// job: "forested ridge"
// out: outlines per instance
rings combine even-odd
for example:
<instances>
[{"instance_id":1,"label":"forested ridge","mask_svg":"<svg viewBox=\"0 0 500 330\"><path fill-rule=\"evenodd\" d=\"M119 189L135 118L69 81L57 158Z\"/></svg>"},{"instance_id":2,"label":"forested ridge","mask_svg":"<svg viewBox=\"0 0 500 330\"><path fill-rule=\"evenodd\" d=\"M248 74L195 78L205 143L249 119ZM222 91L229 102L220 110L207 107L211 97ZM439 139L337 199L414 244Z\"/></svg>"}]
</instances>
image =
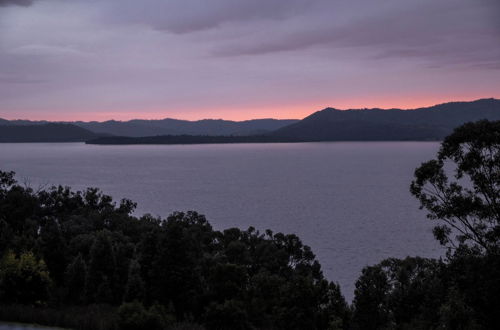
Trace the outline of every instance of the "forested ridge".
<instances>
[{"instance_id":1,"label":"forested ridge","mask_svg":"<svg viewBox=\"0 0 500 330\"><path fill-rule=\"evenodd\" d=\"M425 108L403 110L399 109L360 109L342 110L328 108L315 112L301 120L257 119L237 122L224 120L208 120L190 121L170 119L154 120L143 120L92 122L56 122L0 119L0 142L86 142L90 144L196 144L219 143L263 143L337 141L439 141L451 133L453 129L467 122L486 119L491 120L500 120L500 99L480 99L468 102L449 102Z\"/></svg>"},{"instance_id":2,"label":"forested ridge","mask_svg":"<svg viewBox=\"0 0 500 330\"><path fill-rule=\"evenodd\" d=\"M4 305L0 317L13 320L17 304L20 311L18 317L23 318L25 306L46 310L47 323L79 328L79 322L90 324L86 328L165 328L177 322L200 323L211 329L227 328L248 329L252 327L292 329L311 327L320 329L347 322L349 311L337 285L324 279L320 266L309 247L303 245L297 236L270 232L261 233L251 227L245 231L234 228L220 232L213 229L203 216L194 212L174 213L165 220L147 215L138 218L131 215L135 204L127 199L115 204L111 198L92 188L82 192L75 192L66 187L55 187L49 190L35 191L17 184L12 173L2 172L0 176L1 248L3 255L0 273L0 298ZM106 308L94 308L103 304Z\"/></svg>"},{"instance_id":3,"label":"forested ridge","mask_svg":"<svg viewBox=\"0 0 500 330\"><path fill-rule=\"evenodd\" d=\"M88 130L71 124L57 123L46 123L35 125L2 125L0 121L0 143L8 142L12 143L29 142L82 142L99 137L99 135Z\"/></svg>"},{"instance_id":4,"label":"forested ridge","mask_svg":"<svg viewBox=\"0 0 500 330\"><path fill-rule=\"evenodd\" d=\"M470 102L451 102L430 107L410 110L392 109L369 109L341 110L329 108L316 112L301 120L265 133L236 136L219 133L214 135L206 134L154 134L150 133L145 136L130 137L124 132L119 136L105 136L87 140L86 143L93 144L193 144L220 143L263 143L341 141L441 141L457 127L467 122L482 120L500 120L500 100L494 99L483 99Z\"/></svg>"},{"instance_id":5,"label":"forested ridge","mask_svg":"<svg viewBox=\"0 0 500 330\"><path fill-rule=\"evenodd\" d=\"M14 172L0 172L0 320L36 323L82 329L495 329L500 323L500 174L500 122L481 121L462 125L444 140L436 157L417 168L410 190L435 223L434 236L449 250L442 260L411 257L400 259L391 258L363 269L358 280L352 305L346 302L337 284L326 279L312 251L297 236L258 230L251 227L246 230L232 228L221 231L214 230L203 215L193 212L177 212L164 219L149 215L137 216L133 214L135 203L127 199L116 202L96 188L78 192L61 186L37 190L17 183Z\"/></svg>"}]
</instances>

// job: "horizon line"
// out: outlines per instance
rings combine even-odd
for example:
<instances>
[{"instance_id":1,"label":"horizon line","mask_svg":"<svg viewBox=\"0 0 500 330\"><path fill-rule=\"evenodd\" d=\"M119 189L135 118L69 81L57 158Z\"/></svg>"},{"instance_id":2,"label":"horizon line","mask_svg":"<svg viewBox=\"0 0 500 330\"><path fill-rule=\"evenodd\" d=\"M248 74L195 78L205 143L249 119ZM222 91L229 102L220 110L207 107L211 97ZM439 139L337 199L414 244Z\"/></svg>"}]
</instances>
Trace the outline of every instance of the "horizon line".
<instances>
[{"instance_id":1,"label":"horizon line","mask_svg":"<svg viewBox=\"0 0 500 330\"><path fill-rule=\"evenodd\" d=\"M241 122L259 120L301 120L317 112L329 109L341 111L373 110L380 110L387 111L391 110L414 111L414 110L430 108L441 105L455 103L469 103L486 100L500 100L495 97L484 97L470 100L449 101L411 108L395 107L369 107L347 108L339 108L328 106L321 109L311 112L302 118L289 118L269 117L253 118L237 120L233 119L215 118L187 119L183 119L171 117L140 118L136 117L132 117L129 119L116 119L112 118L103 120L60 120L38 119L12 118L4 117L0 117L0 120L15 121L47 122L56 123L69 123L82 122L86 123L97 122L101 123L106 122L128 122L136 120L145 121L153 121L170 120L194 122L205 121L220 121Z\"/></svg>"}]
</instances>

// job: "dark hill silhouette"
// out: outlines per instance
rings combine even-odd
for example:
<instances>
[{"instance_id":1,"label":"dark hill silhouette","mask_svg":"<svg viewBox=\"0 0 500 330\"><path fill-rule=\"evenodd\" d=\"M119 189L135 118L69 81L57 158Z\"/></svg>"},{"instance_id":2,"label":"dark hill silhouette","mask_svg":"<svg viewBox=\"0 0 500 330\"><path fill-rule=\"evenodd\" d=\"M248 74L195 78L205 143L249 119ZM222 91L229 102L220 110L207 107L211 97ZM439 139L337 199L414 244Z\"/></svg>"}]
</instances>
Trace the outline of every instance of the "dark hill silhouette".
<instances>
[{"instance_id":1,"label":"dark hill silhouette","mask_svg":"<svg viewBox=\"0 0 500 330\"><path fill-rule=\"evenodd\" d=\"M242 121L233 121L218 119L207 119L195 121L180 120L167 118L159 120L148 120L136 119L128 121L118 121L112 120L101 122L94 121L90 122L77 121L75 122L63 122L69 124L73 124L101 135L111 135L136 137L162 135L234 135L239 136L264 134L299 121L295 119L286 120L270 119L258 119ZM0 125L36 125L47 124L47 121L12 120L10 121L0 118Z\"/></svg>"},{"instance_id":2,"label":"dark hill silhouette","mask_svg":"<svg viewBox=\"0 0 500 330\"><path fill-rule=\"evenodd\" d=\"M300 121L289 125L267 134L258 134L251 136L231 136L187 135L177 136L167 135L136 138L130 137L103 137L88 142L94 144L184 144L207 143L243 143L288 142L339 141L397 141L414 140L418 141L433 140L441 140L455 128L466 122L477 121L482 119L495 120L500 120L500 100L494 99L482 99L477 101L467 102L455 102L411 110L391 109L387 110L377 109L342 110L328 108L317 112Z\"/></svg>"},{"instance_id":3,"label":"dark hill silhouette","mask_svg":"<svg viewBox=\"0 0 500 330\"><path fill-rule=\"evenodd\" d=\"M466 122L484 119L493 120L500 120L500 99L482 99L470 102L452 102L429 107L410 110L392 109L385 110L381 109L340 110L329 108L316 112L300 121L267 119L251 120L238 122L222 120L210 120L190 121L170 119L156 120L133 120L125 122L114 121L98 122L74 122L72 126L76 136L66 137L67 131L59 129L62 135L58 137L55 130L45 134L45 141L88 141L100 144L157 144L273 142L343 141L404 140L440 140L447 135L455 128ZM48 127L45 121L33 122L24 120L8 121L0 119L0 129L6 133L6 126L37 126ZM27 130L19 129L18 141L30 141L34 139ZM74 124L85 130L77 133ZM115 135L112 137L97 138L105 135ZM23 139L21 132L26 132L27 136ZM39 128L40 133L47 128Z\"/></svg>"},{"instance_id":4,"label":"dark hill silhouette","mask_svg":"<svg viewBox=\"0 0 500 330\"><path fill-rule=\"evenodd\" d=\"M20 126L20 125L24 126L31 125L42 125L51 123L51 122L44 120L38 121L24 120L20 119L12 120L8 120L1 118L0 119L0 126L9 125L16 126ZM63 122L57 122L60 123L65 123ZM70 122L65 122L68 123Z\"/></svg>"},{"instance_id":5,"label":"dark hill silhouette","mask_svg":"<svg viewBox=\"0 0 500 330\"><path fill-rule=\"evenodd\" d=\"M49 124L27 125L0 125L0 142L81 142L98 137L98 135L88 130L71 124L55 123L47 123Z\"/></svg>"},{"instance_id":6,"label":"dark hill silhouette","mask_svg":"<svg viewBox=\"0 0 500 330\"><path fill-rule=\"evenodd\" d=\"M242 143L257 143L292 142L301 142L303 141L293 138L284 138L274 137L267 135L237 136L222 136L200 135L157 135L159 136L137 137L111 136L107 137L101 137L87 141L85 142L88 144L119 145L136 144L219 144Z\"/></svg>"},{"instance_id":7,"label":"dark hill silhouette","mask_svg":"<svg viewBox=\"0 0 500 330\"><path fill-rule=\"evenodd\" d=\"M124 122L118 121L94 122L75 122L74 124L97 133L105 133L115 135L137 137L159 135L235 135L239 136L261 134L270 132L298 121L298 120L261 119L242 121L235 121L207 119L196 121L192 121L172 119L167 118L160 120L141 120L137 119Z\"/></svg>"},{"instance_id":8,"label":"dark hill silhouette","mask_svg":"<svg viewBox=\"0 0 500 330\"><path fill-rule=\"evenodd\" d=\"M466 122L484 119L495 120L500 120L500 100L494 99L482 99L477 101L467 102L451 102L430 107L411 110L391 109L387 110L377 109L342 110L329 108L319 111L305 118L299 122L277 130L270 135L274 137L285 138L293 138L306 141L364 140L438 140L449 134L456 127Z\"/></svg>"}]
</instances>

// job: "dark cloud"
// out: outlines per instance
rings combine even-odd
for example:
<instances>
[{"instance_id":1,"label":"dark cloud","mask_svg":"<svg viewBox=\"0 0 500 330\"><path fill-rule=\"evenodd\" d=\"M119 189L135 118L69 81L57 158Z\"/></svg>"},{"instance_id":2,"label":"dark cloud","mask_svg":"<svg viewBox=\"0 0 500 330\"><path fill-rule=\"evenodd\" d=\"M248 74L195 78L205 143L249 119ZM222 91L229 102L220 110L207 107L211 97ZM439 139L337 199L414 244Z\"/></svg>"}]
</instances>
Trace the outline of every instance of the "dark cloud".
<instances>
[{"instance_id":1,"label":"dark cloud","mask_svg":"<svg viewBox=\"0 0 500 330\"><path fill-rule=\"evenodd\" d=\"M33 4L34 0L0 0L0 6L16 5L21 6L29 6Z\"/></svg>"},{"instance_id":2,"label":"dark cloud","mask_svg":"<svg viewBox=\"0 0 500 330\"><path fill-rule=\"evenodd\" d=\"M0 84L36 84L43 83L47 81L46 79L39 79L22 76L16 75L8 76L10 75L1 75L0 73Z\"/></svg>"},{"instance_id":3,"label":"dark cloud","mask_svg":"<svg viewBox=\"0 0 500 330\"><path fill-rule=\"evenodd\" d=\"M226 0L172 0L168 1L144 0L139 3L135 0L122 0L120 1L112 1L107 4L107 11L104 12L107 18L123 23L137 23L150 25L156 29L181 34L189 33L218 27L225 23L258 20L281 20L301 12L312 4L307 0L254 0L250 1ZM119 13L119 15L110 15L110 13Z\"/></svg>"},{"instance_id":4,"label":"dark cloud","mask_svg":"<svg viewBox=\"0 0 500 330\"><path fill-rule=\"evenodd\" d=\"M355 0L70 0L0 0L0 11L0 112L18 116L23 110L27 117L39 111L48 114L98 116L103 110L102 119L133 113L136 118L138 110L183 118L221 117L234 118L281 115L271 111L281 111L287 117L294 108L298 117L311 109L332 105L342 107L382 106L409 107L405 100L415 100L416 106L461 98L499 97L500 67L500 0Z\"/></svg>"},{"instance_id":5,"label":"dark cloud","mask_svg":"<svg viewBox=\"0 0 500 330\"><path fill-rule=\"evenodd\" d=\"M463 1L423 2L418 5L401 7L395 6L376 15L357 18L342 24L336 24L335 20L327 21L317 25L302 24L296 29L291 22L289 32L276 34L271 31L266 35L247 42L236 41L219 48L213 53L219 56L235 56L267 54L288 51L299 51L315 47L334 50L350 48L358 49L360 55L370 55L374 58L425 58L440 64L488 65L495 68L500 61L500 28L497 20L493 19L492 12L498 12L499 4L489 0L481 0L477 3ZM334 12L336 6L331 6L330 11Z\"/></svg>"}]
</instances>

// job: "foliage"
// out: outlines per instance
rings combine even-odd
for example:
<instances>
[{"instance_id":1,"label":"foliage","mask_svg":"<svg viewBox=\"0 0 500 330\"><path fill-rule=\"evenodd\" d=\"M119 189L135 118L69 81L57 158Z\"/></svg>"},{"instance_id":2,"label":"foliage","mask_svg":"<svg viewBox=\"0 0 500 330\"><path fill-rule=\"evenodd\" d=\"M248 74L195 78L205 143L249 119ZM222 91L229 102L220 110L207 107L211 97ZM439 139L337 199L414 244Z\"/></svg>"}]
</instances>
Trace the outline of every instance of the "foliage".
<instances>
[{"instance_id":1,"label":"foliage","mask_svg":"<svg viewBox=\"0 0 500 330\"><path fill-rule=\"evenodd\" d=\"M444 245L455 248L459 246L465 246L472 250L485 253L499 253L500 245L500 121L494 122L484 120L474 123L468 123L458 128L444 140L436 159L422 164L415 172L415 179L411 185L411 191L420 201L422 208L426 208L429 213L429 218L441 221L445 224L434 227L434 233L437 239ZM449 177L448 173L453 173L453 177Z\"/></svg>"},{"instance_id":2,"label":"foliage","mask_svg":"<svg viewBox=\"0 0 500 330\"><path fill-rule=\"evenodd\" d=\"M443 141L436 159L422 164L415 172L415 179L411 185L411 192L420 200L422 208L427 208L430 219L443 223L434 228L435 237L448 248L447 261L438 261L419 258L387 259L376 265L364 269L356 284L352 323L355 329L496 329L500 323L500 303L498 299L500 295L500 150L500 122L481 121L466 124L458 128Z\"/></svg>"},{"instance_id":3,"label":"foliage","mask_svg":"<svg viewBox=\"0 0 500 330\"><path fill-rule=\"evenodd\" d=\"M75 306L39 306L35 307L27 305L13 304L0 305L0 320L10 322L19 322L31 324L40 324L78 330L118 330L118 318L116 314L116 308L111 306L99 305Z\"/></svg>"},{"instance_id":4,"label":"foliage","mask_svg":"<svg viewBox=\"0 0 500 330\"><path fill-rule=\"evenodd\" d=\"M416 171L411 191L428 211L430 219L443 222L434 229L435 238L450 248L446 260L435 260L416 257L401 259L389 258L373 266L365 267L356 283L355 297L352 306L348 306L337 283L327 282L313 253L296 235L232 228L221 231L214 230L203 215L193 212L176 212L165 219L148 215L132 216L136 204L126 199L117 203L94 187L78 192L61 186L35 192L16 183L13 172L0 172L0 320L35 322L84 329L340 329L496 329L500 323L500 252L499 201L500 195L500 122L481 121L460 127L444 141L436 159L423 164Z\"/></svg>"},{"instance_id":5,"label":"foliage","mask_svg":"<svg viewBox=\"0 0 500 330\"><path fill-rule=\"evenodd\" d=\"M84 301L85 289L85 284L87 277L87 268L84 260L81 254L80 254L67 266L65 274L65 281L66 297L66 301L72 302L75 304L82 304L85 300Z\"/></svg>"},{"instance_id":6,"label":"foliage","mask_svg":"<svg viewBox=\"0 0 500 330\"><path fill-rule=\"evenodd\" d=\"M119 308L118 311L119 320L118 325L120 329L127 330L160 330L165 328L170 325L167 312L159 308L155 305L148 309L145 308L142 303L136 301L122 304Z\"/></svg>"},{"instance_id":7,"label":"foliage","mask_svg":"<svg viewBox=\"0 0 500 330\"><path fill-rule=\"evenodd\" d=\"M355 298L353 304L353 317L352 321L354 329L495 329L500 322L500 303L498 299L500 288L498 281L500 277L500 257L496 255L484 256L460 255L447 262L415 257L402 259L387 259L376 265L364 268L362 274L356 283Z\"/></svg>"},{"instance_id":8,"label":"foliage","mask_svg":"<svg viewBox=\"0 0 500 330\"><path fill-rule=\"evenodd\" d=\"M47 301L51 282L47 268L43 260L37 260L33 253L29 252L24 253L17 257L13 252L8 251L3 257L0 263L0 301L6 303L39 304Z\"/></svg>"},{"instance_id":9,"label":"foliage","mask_svg":"<svg viewBox=\"0 0 500 330\"><path fill-rule=\"evenodd\" d=\"M325 329L335 326L345 329L349 321L349 309L337 285L326 280L312 251L295 235L233 228L222 231L215 231L203 216L195 212L176 212L165 219L145 215L139 218L132 215L136 203L124 199L118 203L94 188L76 192L61 186L38 191L18 185L12 173L0 172L0 212L1 243L4 252L1 271L2 303L13 302L26 305L39 305L61 311L62 316L68 308L89 308L93 306L109 306L106 327L163 329L177 322L204 324L210 329L228 328Z\"/></svg>"},{"instance_id":10,"label":"foliage","mask_svg":"<svg viewBox=\"0 0 500 330\"><path fill-rule=\"evenodd\" d=\"M125 290L125 295L123 300L126 301L142 300L144 297L144 282L141 277L140 264L136 260L132 260L130 263L128 276L127 280L127 284Z\"/></svg>"},{"instance_id":11,"label":"foliage","mask_svg":"<svg viewBox=\"0 0 500 330\"><path fill-rule=\"evenodd\" d=\"M440 298L445 290L442 280L442 270L444 266L441 262L417 257L413 258L408 257L402 260L393 258L385 260L374 266L366 267L363 271L361 276L356 283L353 320L356 328L361 329L390 329L394 328L417 329L428 329L437 323L436 308L439 308Z\"/></svg>"}]
</instances>

